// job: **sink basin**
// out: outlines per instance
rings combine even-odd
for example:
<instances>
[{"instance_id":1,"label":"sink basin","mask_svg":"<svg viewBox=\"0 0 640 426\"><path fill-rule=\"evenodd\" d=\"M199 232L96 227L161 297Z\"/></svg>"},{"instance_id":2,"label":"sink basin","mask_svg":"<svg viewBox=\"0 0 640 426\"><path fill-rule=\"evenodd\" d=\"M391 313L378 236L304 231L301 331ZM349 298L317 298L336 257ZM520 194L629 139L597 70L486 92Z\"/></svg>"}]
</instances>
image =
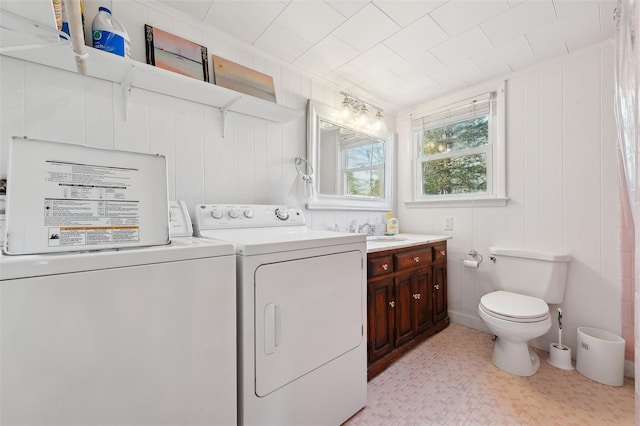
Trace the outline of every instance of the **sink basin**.
<instances>
[{"instance_id":1,"label":"sink basin","mask_svg":"<svg viewBox=\"0 0 640 426\"><path fill-rule=\"evenodd\" d=\"M408 240L408 238L396 236L367 236L367 241L376 242L387 242L404 241Z\"/></svg>"}]
</instances>

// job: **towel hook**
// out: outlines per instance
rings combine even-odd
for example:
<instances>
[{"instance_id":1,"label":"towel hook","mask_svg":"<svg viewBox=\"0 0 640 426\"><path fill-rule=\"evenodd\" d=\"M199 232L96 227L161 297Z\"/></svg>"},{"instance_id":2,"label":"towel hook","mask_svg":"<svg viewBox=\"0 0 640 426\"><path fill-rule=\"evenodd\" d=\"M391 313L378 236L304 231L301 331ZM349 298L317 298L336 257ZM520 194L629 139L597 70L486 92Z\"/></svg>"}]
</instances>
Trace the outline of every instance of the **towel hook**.
<instances>
[{"instance_id":1,"label":"towel hook","mask_svg":"<svg viewBox=\"0 0 640 426\"><path fill-rule=\"evenodd\" d=\"M312 177L314 172L312 166L309 161L305 159L300 157L295 157L295 167L297 172L302 178L306 182L310 184L313 181ZM304 165L305 171L300 170L300 166ZM304 172L309 171L309 174Z\"/></svg>"}]
</instances>

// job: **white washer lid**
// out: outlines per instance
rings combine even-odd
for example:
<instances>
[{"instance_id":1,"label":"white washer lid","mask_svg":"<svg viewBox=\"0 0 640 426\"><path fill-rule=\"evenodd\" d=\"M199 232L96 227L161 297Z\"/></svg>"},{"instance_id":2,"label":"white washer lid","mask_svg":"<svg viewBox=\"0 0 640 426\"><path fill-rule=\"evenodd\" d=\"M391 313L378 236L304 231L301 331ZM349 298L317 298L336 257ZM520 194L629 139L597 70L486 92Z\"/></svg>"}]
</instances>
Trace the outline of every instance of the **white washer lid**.
<instances>
[{"instance_id":1,"label":"white washer lid","mask_svg":"<svg viewBox=\"0 0 640 426\"><path fill-rule=\"evenodd\" d=\"M543 319L550 315L548 305L541 299L535 297L502 291L496 291L482 296L480 303L485 311L495 314L495 316L524 320L536 320Z\"/></svg>"}]
</instances>

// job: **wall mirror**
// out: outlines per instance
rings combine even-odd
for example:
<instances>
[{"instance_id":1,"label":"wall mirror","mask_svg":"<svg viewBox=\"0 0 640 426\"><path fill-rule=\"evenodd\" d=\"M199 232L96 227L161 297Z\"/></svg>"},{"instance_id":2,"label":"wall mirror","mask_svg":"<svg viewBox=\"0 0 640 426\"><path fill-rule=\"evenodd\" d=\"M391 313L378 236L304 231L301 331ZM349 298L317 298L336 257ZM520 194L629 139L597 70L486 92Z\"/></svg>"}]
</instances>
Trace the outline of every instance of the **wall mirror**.
<instances>
[{"instance_id":1,"label":"wall mirror","mask_svg":"<svg viewBox=\"0 0 640 426\"><path fill-rule=\"evenodd\" d=\"M392 133L376 134L355 128L343 123L340 110L309 100L307 106L307 157L314 170L313 184L317 195L306 204L308 209L377 210L391 210L392 202Z\"/></svg>"}]
</instances>

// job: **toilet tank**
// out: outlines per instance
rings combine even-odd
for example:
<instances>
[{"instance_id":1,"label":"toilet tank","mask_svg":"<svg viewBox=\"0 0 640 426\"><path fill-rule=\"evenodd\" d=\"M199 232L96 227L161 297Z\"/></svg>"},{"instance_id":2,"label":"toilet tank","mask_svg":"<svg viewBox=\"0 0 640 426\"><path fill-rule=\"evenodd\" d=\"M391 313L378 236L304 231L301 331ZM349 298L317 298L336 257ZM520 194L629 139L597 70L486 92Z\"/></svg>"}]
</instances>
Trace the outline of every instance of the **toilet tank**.
<instances>
[{"instance_id":1,"label":"toilet tank","mask_svg":"<svg viewBox=\"0 0 640 426\"><path fill-rule=\"evenodd\" d=\"M549 304L558 304L563 301L566 284L567 268L571 257L566 254L553 253L524 249L518 249L499 247L490 247L489 251L493 259L492 278L494 286L497 289L540 298Z\"/></svg>"}]
</instances>

